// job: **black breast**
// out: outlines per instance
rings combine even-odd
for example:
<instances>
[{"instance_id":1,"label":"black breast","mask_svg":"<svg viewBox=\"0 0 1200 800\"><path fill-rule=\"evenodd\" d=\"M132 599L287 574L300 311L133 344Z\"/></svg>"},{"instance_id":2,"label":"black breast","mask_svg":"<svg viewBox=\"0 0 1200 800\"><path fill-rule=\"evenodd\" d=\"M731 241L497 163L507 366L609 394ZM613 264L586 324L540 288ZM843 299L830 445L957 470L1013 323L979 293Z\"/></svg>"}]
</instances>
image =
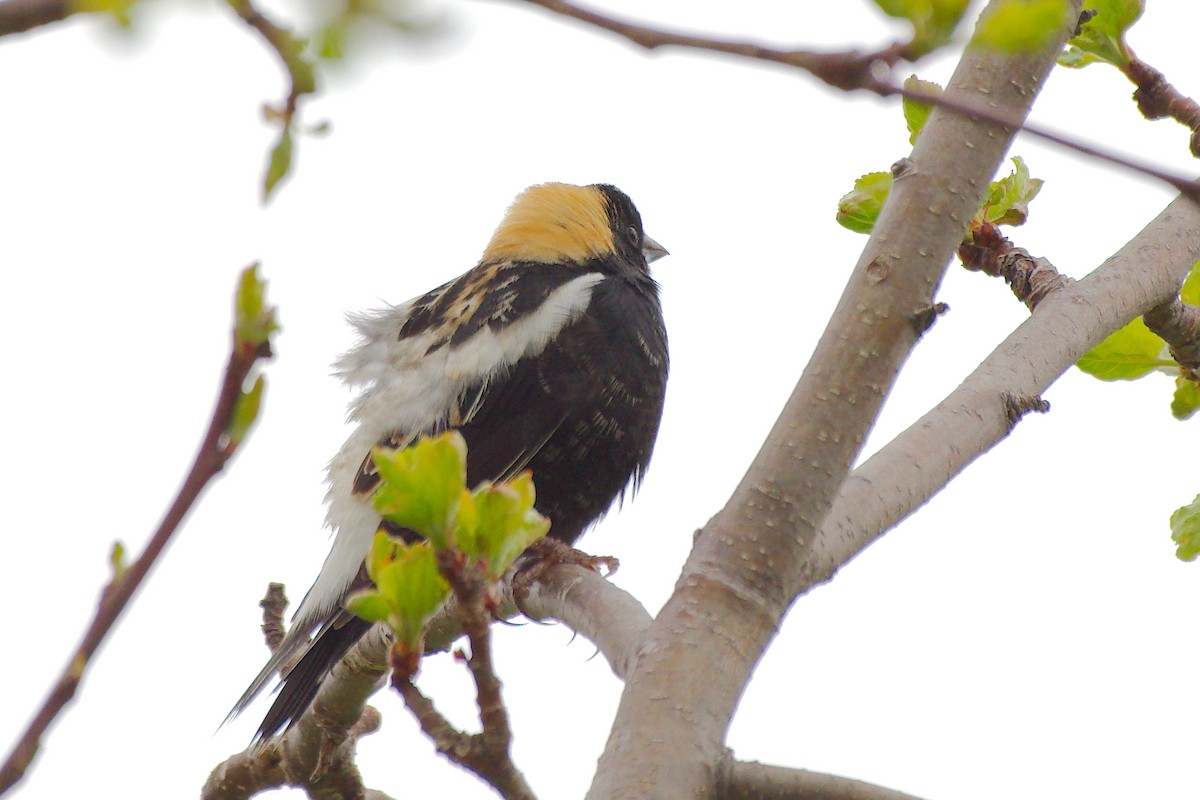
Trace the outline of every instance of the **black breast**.
<instances>
[{"instance_id":1,"label":"black breast","mask_svg":"<svg viewBox=\"0 0 1200 800\"><path fill-rule=\"evenodd\" d=\"M584 314L560 331L539 355L518 361L506 378L494 380L472 420L460 428L468 446L468 485L508 474L514 465L531 469L537 493L536 507L553 521L550 535L570 544L632 484L635 489L650 460L662 412L668 368L667 342L656 286L647 276L617 273L597 283Z\"/></svg>"}]
</instances>

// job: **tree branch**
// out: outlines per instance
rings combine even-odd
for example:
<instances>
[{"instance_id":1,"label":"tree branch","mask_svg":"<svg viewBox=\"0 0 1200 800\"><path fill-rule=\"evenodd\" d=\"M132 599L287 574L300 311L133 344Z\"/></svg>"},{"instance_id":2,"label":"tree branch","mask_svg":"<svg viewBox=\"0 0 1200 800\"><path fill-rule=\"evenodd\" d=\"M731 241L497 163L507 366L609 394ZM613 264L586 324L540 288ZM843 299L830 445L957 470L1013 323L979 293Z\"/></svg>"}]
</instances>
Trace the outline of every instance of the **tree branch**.
<instances>
[{"instance_id":1,"label":"tree branch","mask_svg":"<svg viewBox=\"0 0 1200 800\"><path fill-rule=\"evenodd\" d=\"M68 0L3 0L0 4L0 36L23 32L55 22L63 20L75 13L76 5Z\"/></svg>"},{"instance_id":2,"label":"tree branch","mask_svg":"<svg viewBox=\"0 0 1200 800\"><path fill-rule=\"evenodd\" d=\"M1179 196L1137 235L1087 277L1065 284L1041 301L1032 315L1010 335L949 396L865 462L847 479L799 571L806 576L804 592L831 579L838 569L886 531L930 499L969 464L1008 435L1012 428L1002 399L1004 395L1038 396L1099 341L1137 316L1176 295L1180 283L1200 256L1200 204Z\"/></svg>"},{"instance_id":3,"label":"tree branch","mask_svg":"<svg viewBox=\"0 0 1200 800\"><path fill-rule=\"evenodd\" d=\"M4 793L22 778L32 761L49 726L74 696L89 664L170 540L206 487L224 468L243 440L244 430L237 437L231 433L238 423L245 383L260 360L272 357L268 334L273 328L273 311L264 307L264 315L270 326L260 342L243 339L243 319L236 320L231 350L214 410L202 442L182 485L161 522L138 559L126 568L118 564L112 581L103 589L97 611L68 664L0 769L0 794Z\"/></svg>"},{"instance_id":4,"label":"tree branch","mask_svg":"<svg viewBox=\"0 0 1200 800\"><path fill-rule=\"evenodd\" d=\"M1149 120L1172 118L1191 130L1190 149L1194 156L1200 157L1200 103L1178 91L1160 71L1130 53L1130 61L1121 70L1137 88L1133 96L1141 113Z\"/></svg>"},{"instance_id":5,"label":"tree branch","mask_svg":"<svg viewBox=\"0 0 1200 800\"><path fill-rule=\"evenodd\" d=\"M589 798L701 798L711 793L725 732L747 680L788 606L812 578L806 571L817 534L886 395L918 336L910 318L929 306L950 255L957 246L1011 140L1013 131L936 109L917 140L913 155L896 172L892 191L841 300L794 393L732 499L702 532L670 600L649 628L627 685ZM1008 59L971 49L965 54L945 94L953 100L980 97L1003 113L1024 117L1069 32L1064 26L1056 41L1036 58Z\"/></svg>"},{"instance_id":6,"label":"tree branch","mask_svg":"<svg viewBox=\"0 0 1200 800\"><path fill-rule=\"evenodd\" d=\"M715 797L730 800L920 800L911 795L868 783L835 775L729 759L723 768Z\"/></svg>"},{"instance_id":7,"label":"tree branch","mask_svg":"<svg viewBox=\"0 0 1200 800\"><path fill-rule=\"evenodd\" d=\"M1165 182L1184 194L1200 199L1200 181L1170 172L1096 146L1087 144L1026 121L1023 114L1015 115L1005 111L985 97L978 102L967 102L961 96L933 95L908 89L890 82L886 73L900 60L912 60L909 44L896 43L875 52L846 51L823 53L807 50L783 50L754 44L681 34L618 20L586 10L562 0L522 0L527 3L617 34L646 49L675 46L721 53L798 68L843 91L864 90L883 96L900 96L1015 130L1020 130L1049 142Z\"/></svg>"},{"instance_id":8,"label":"tree branch","mask_svg":"<svg viewBox=\"0 0 1200 800\"><path fill-rule=\"evenodd\" d=\"M1189 305L1182 302L1179 297L1174 297L1169 300L1144 313L1144 321L1148 328L1167 342L1172 356L1189 375L1192 380L1198 380L1200 375L1200 307Z\"/></svg>"}]
</instances>

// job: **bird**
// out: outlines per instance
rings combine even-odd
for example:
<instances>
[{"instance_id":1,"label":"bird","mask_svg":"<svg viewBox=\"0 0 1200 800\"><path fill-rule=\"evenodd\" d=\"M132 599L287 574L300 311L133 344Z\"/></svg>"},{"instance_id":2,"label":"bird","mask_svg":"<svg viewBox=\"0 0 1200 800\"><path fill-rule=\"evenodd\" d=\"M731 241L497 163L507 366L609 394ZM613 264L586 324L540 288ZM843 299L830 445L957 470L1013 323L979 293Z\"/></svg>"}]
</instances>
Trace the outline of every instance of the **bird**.
<instances>
[{"instance_id":1,"label":"bird","mask_svg":"<svg viewBox=\"0 0 1200 800\"><path fill-rule=\"evenodd\" d=\"M569 547L615 503L638 490L650 462L662 416L669 367L668 346L658 286L648 265L669 253L644 231L640 214L629 196L610 184L543 183L526 188L510 205L474 268L427 293L402 304L347 316L360 339L334 365L336 374L360 394L351 402L349 419L358 425L328 465L327 522L335 541L315 581L296 610L288 634L231 710L230 718L244 710L282 672L278 693L253 739L259 744L288 729L307 710L327 673L371 626L343 609L343 599L366 580L363 563L378 529L412 542L419 536L382 520L370 500L380 481L371 454L373 447L403 448L423 436L457 429L467 444L467 485L509 479L529 469L536 488L536 509L552 521L548 535Z\"/></svg>"}]
</instances>

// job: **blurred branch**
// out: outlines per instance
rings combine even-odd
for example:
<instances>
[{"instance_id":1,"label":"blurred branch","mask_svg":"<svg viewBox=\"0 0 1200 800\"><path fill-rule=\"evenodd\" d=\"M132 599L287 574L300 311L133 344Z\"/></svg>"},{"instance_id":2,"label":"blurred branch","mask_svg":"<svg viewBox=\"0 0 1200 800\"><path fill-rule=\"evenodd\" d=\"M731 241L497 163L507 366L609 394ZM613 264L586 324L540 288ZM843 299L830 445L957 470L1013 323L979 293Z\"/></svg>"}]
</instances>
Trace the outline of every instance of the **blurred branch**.
<instances>
[{"instance_id":1,"label":"blurred branch","mask_svg":"<svg viewBox=\"0 0 1200 800\"><path fill-rule=\"evenodd\" d=\"M721 771L715 797L732 800L919 800L914 796L869 783L839 776L797 769L729 759Z\"/></svg>"},{"instance_id":2,"label":"blurred branch","mask_svg":"<svg viewBox=\"0 0 1200 800\"><path fill-rule=\"evenodd\" d=\"M314 67L304 55L305 42L292 34L290 30L273 22L248 0L227 0L228 4L247 25L258 34L277 55L288 77L290 88L280 108L264 107L268 118L279 121L280 133L270 155L263 185L263 200L268 199L276 186L290 171L292 160L294 121L300 97L316 92L316 81Z\"/></svg>"},{"instance_id":3,"label":"blurred branch","mask_svg":"<svg viewBox=\"0 0 1200 800\"><path fill-rule=\"evenodd\" d=\"M843 90L866 89L877 91L886 87L875 79L873 72L880 66L892 67L898 61L911 59L907 43L897 42L875 52L844 51L822 52L801 49L783 50L750 43L728 41L671 32L622 21L587 10L562 0L523 0L553 12L617 34L644 48L651 50L668 45L717 52L799 68L830 85Z\"/></svg>"},{"instance_id":4,"label":"blurred branch","mask_svg":"<svg viewBox=\"0 0 1200 800\"><path fill-rule=\"evenodd\" d=\"M115 576L102 592L98 609L68 664L0 770L0 794L4 793L23 777L37 752L41 738L54 720L74 696L89 664L169 541L205 488L223 469L242 441L253 420L261 393L261 377L253 390L243 389L259 360L271 357L270 334L275 330L274 309L262 305L262 290L253 265L243 272L237 299L233 343L214 410L199 450L181 487L160 524L138 559L127 567L119 562L119 548L114 559Z\"/></svg>"},{"instance_id":5,"label":"blurred branch","mask_svg":"<svg viewBox=\"0 0 1200 800\"><path fill-rule=\"evenodd\" d=\"M1007 113L991 104L972 103L948 94L932 95L893 84L888 79L892 67L901 60L910 60L909 46L904 43L895 43L878 51L865 53L850 51L820 53L807 50L782 50L754 44L681 34L623 21L586 10L563 0L521 0L524 2L617 34L646 49L675 46L722 53L799 68L830 85L843 91L866 90L885 97L900 96L1010 129L1019 130L1060 146L1160 180L1191 197L1200 199L1200 181L1172 173L1029 123L1024 118Z\"/></svg>"},{"instance_id":6,"label":"blurred branch","mask_svg":"<svg viewBox=\"0 0 1200 800\"><path fill-rule=\"evenodd\" d=\"M10 34L24 32L35 28L66 19L78 10L75 4L66 0L3 0L0 4L0 36Z\"/></svg>"}]
</instances>

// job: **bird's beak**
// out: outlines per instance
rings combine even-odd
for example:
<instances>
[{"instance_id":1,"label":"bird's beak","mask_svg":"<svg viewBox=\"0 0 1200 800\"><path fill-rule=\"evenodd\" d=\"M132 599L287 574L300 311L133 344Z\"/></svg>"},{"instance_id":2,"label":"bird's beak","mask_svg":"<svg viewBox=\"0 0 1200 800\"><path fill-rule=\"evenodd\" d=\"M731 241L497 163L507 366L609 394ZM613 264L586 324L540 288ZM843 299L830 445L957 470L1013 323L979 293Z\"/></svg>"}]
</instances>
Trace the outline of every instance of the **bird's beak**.
<instances>
[{"instance_id":1,"label":"bird's beak","mask_svg":"<svg viewBox=\"0 0 1200 800\"><path fill-rule=\"evenodd\" d=\"M669 251L648 235L643 235L643 241L642 252L648 265L669 254Z\"/></svg>"}]
</instances>

